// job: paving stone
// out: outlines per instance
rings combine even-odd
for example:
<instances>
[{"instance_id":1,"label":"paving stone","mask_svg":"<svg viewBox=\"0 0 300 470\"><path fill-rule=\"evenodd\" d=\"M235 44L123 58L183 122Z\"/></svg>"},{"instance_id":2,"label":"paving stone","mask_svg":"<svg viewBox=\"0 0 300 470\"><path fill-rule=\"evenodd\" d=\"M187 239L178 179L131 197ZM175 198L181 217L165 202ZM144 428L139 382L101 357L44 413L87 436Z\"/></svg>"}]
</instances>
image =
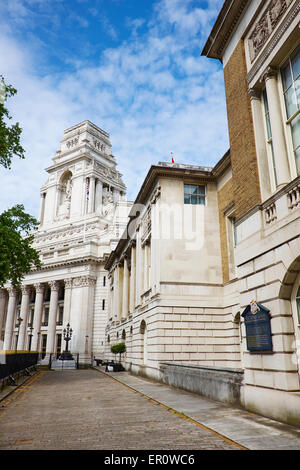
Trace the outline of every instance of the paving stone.
<instances>
[{"instance_id":1,"label":"paving stone","mask_svg":"<svg viewBox=\"0 0 300 470\"><path fill-rule=\"evenodd\" d=\"M97 449L134 450L153 449L157 450L202 449L238 450L238 448L212 433L150 401L107 376L94 370L41 371L38 377L32 379L30 384L7 400L3 399L0 414L0 449L70 450L74 449L81 450Z\"/></svg>"}]
</instances>

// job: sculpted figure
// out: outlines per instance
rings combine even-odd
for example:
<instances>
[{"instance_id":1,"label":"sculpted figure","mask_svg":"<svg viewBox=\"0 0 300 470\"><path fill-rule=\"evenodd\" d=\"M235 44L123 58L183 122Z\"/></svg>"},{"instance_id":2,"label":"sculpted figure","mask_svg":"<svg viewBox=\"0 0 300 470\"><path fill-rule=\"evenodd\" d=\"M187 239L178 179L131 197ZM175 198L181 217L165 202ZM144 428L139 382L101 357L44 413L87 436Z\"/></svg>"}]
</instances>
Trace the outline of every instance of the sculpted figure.
<instances>
[{"instance_id":1,"label":"sculpted figure","mask_svg":"<svg viewBox=\"0 0 300 470\"><path fill-rule=\"evenodd\" d=\"M282 11L282 7L284 6L283 1L284 0L275 0L271 3L270 10L270 15L272 24L276 23Z\"/></svg>"}]
</instances>

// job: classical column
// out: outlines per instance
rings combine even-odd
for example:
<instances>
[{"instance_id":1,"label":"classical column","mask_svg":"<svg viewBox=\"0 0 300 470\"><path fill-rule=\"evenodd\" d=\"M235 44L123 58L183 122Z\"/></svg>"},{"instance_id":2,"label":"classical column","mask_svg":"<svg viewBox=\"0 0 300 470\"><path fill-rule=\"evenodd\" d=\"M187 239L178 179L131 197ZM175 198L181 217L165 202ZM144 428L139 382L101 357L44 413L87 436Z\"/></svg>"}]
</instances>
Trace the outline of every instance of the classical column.
<instances>
[{"instance_id":1,"label":"classical column","mask_svg":"<svg viewBox=\"0 0 300 470\"><path fill-rule=\"evenodd\" d=\"M290 180L290 174L288 160L287 151L282 118L282 114L279 97L277 79L278 70L269 67L263 75L262 79L265 81L269 110L270 119L272 135L272 139L278 187L287 184Z\"/></svg>"},{"instance_id":2,"label":"classical column","mask_svg":"<svg viewBox=\"0 0 300 470\"><path fill-rule=\"evenodd\" d=\"M88 213L93 213L95 209L95 178L94 176L90 176L89 181L89 194L88 209Z\"/></svg>"},{"instance_id":3,"label":"classical column","mask_svg":"<svg viewBox=\"0 0 300 470\"><path fill-rule=\"evenodd\" d=\"M56 187L55 202L54 212L54 216L55 218L58 214L59 205L61 196L61 185L59 182Z\"/></svg>"},{"instance_id":4,"label":"classical column","mask_svg":"<svg viewBox=\"0 0 300 470\"><path fill-rule=\"evenodd\" d=\"M20 324L18 335L17 350L24 350L25 346L25 341L26 333L28 325L27 322L28 322L29 304L31 287L27 285L24 285L21 287L22 295L20 311L20 317L22 320Z\"/></svg>"},{"instance_id":5,"label":"classical column","mask_svg":"<svg viewBox=\"0 0 300 470\"><path fill-rule=\"evenodd\" d=\"M255 137L256 151L258 166L259 175L260 181L260 186L262 201L266 200L267 198L271 196L271 185L269 173L268 159L266 145L266 137L264 131L264 126L263 122L264 118L262 113L261 96L261 91L254 89L249 89L249 93L251 104L253 120L254 133Z\"/></svg>"},{"instance_id":6,"label":"classical column","mask_svg":"<svg viewBox=\"0 0 300 470\"><path fill-rule=\"evenodd\" d=\"M136 291L135 306L141 305L140 304L140 299L142 287L143 278L142 259L142 249L140 237L140 232L139 227L137 227L136 240Z\"/></svg>"},{"instance_id":7,"label":"classical column","mask_svg":"<svg viewBox=\"0 0 300 470\"><path fill-rule=\"evenodd\" d=\"M130 313L133 313L135 306L136 286L136 249L134 245L132 245L131 250L131 263L130 284L130 296L129 309Z\"/></svg>"},{"instance_id":8,"label":"classical column","mask_svg":"<svg viewBox=\"0 0 300 470\"><path fill-rule=\"evenodd\" d=\"M129 303L128 294L128 284L129 278L128 261L126 255L124 259L123 278L123 290L122 294L123 298L122 303L122 320L127 318L128 314L128 307Z\"/></svg>"},{"instance_id":9,"label":"classical column","mask_svg":"<svg viewBox=\"0 0 300 470\"><path fill-rule=\"evenodd\" d=\"M14 287L9 287L8 290L9 295L7 311L7 315L6 319L5 328L4 342L3 349L7 350L11 349L12 333L13 333L16 304L17 296L17 291Z\"/></svg>"},{"instance_id":10,"label":"classical column","mask_svg":"<svg viewBox=\"0 0 300 470\"><path fill-rule=\"evenodd\" d=\"M149 247L147 243L146 243L143 248L143 290L144 292L148 290L149 286L148 278L149 270L149 262L148 258L149 252Z\"/></svg>"},{"instance_id":11,"label":"classical column","mask_svg":"<svg viewBox=\"0 0 300 470\"><path fill-rule=\"evenodd\" d=\"M113 188L113 201L114 203L118 201L119 199L119 190L118 192L117 188Z\"/></svg>"},{"instance_id":12,"label":"classical column","mask_svg":"<svg viewBox=\"0 0 300 470\"><path fill-rule=\"evenodd\" d=\"M102 214L102 206L103 188L103 182L98 179L97 178L96 184L96 188L95 205L95 209L98 214Z\"/></svg>"},{"instance_id":13,"label":"classical column","mask_svg":"<svg viewBox=\"0 0 300 470\"><path fill-rule=\"evenodd\" d=\"M49 309L49 319L47 337L46 354L54 353L55 343L56 326L56 322L58 303L59 283L56 281L50 281L49 284L51 288L50 300Z\"/></svg>"},{"instance_id":14,"label":"classical column","mask_svg":"<svg viewBox=\"0 0 300 470\"><path fill-rule=\"evenodd\" d=\"M69 278L64 280L65 287L64 300L63 320L63 322L66 326L69 323L70 319L71 304L72 284L72 278Z\"/></svg>"},{"instance_id":15,"label":"classical column","mask_svg":"<svg viewBox=\"0 0 300 470\"><path fill-rule=\"evenodd\" d=\"M39 217L38 219L41 226L43 223L44 216L45 202L45 198L46 194L45 193L41 193L40 202Z\"/></svg>"},{"instance_id":16,"label":"classical column","mask_svg":"<svg viewBox=\"0 0 300 470\"><path fill-rule=\"evenodd\" d=\"M1 338L2 330L4 326L5 316L6 298L6 290L4 289L0 289L0 340ZM2 347L0 344L0 349L2 349Z\"/></svg>"},{"instance_id":17,"label":"classical column","mask_svg":"<svg viewBox=\"0 0 300 470\"><path fill-rule=\"evenodd\" d=\"M33 351L37 351L39 346L38 344L42 315L43 307L44 289L44 285L40 283L35 283L34 286L36 293L34 310L33 327L33 334L31 344L31 350Z\"/></svg>"},{"instance_id":18,"label":"classical column","mask_svg":"<svg viewBox=\"0 0 300 470\"><path fill-rule=\"evenodd\" d=\"M113 320L115 320L115 321L120 319L120 272L120 268L118 264L116 265L114 272L114 303L113 301L114 307L114 311Z\"/></svg>"}]
</instances>

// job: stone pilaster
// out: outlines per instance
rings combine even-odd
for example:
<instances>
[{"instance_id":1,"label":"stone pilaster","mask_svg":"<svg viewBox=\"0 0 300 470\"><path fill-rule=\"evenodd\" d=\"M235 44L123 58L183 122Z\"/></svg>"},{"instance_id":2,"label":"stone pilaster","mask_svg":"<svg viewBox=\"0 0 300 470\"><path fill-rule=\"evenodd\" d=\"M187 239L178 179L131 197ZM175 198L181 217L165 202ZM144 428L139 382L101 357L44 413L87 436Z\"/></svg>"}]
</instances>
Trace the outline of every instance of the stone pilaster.
<instances>
[{"instance_id":1,"label":"stone pilaster","mask_svg":"<svg viewBox=\"0 0 300 470\"><path fill-rule=\"evenodd\" d=\"M50 281L49 284L51 288L50 302L49 309L49 318L47 338L46 353L48 355L55 352L55 340L56 326L56 322L58 303L59 283L56 281Z\"/></svg>"},{"instance_id":2,"label":"stone pilaster","mask_svg":"<svg viewBox=\"0 0 300 470\"><path fill-rule=\"evenodd\" d=\"M36 351L37 351L39 346L38 343L39 335L41 324L42 315L43 307L44 285L41 283L35 283L34 286L36 293L34 310L33 327L33 334L31 344L31 350Z\"/></svg>"},{"instance_id":3,"label":"stone pilaster","mask_svg":"<svg viewBox=\"0 0 300 470\"><path fill-rule=\"evenodd\" d=\"M266 144L266 139L264 131L263 117L261 103L261 91L254 89L249 89L249 93L251 104L252 113L257 157L258 164L258 168L260 184L261 195L262 201L266 200L267 198L271 196L271 185L269 173L267 153Z\"/></svg>"},{"instance_id":4,"label":"stone pilaster","mask_svg":"<svg viewBox=\"0 0 300 470\"><path fill-rule=\"evenodd\" d=\"M31 290L30 286L24 285L21 288L22 293L22 297L20 311L20 317L22 321L21 321L19 329L18 337L17 350L24 350L25 348L25 343L27 328L28 319L29 307L30 294Z\"/></svg>"},{"instance_id":5,"label":"stone pilaster","mask_svg":"<svg viewBox=\"0 0 300 470\"><path fill-rule=\"evenodd\" d=\"M280 187L286 184L290 181L290 173L283 125L282 114L279 97L277 78L278 70L268 67L261 79L261 80L265 82L269 109L270 121L271 125L272 139L278 187Z\"/></svg>"},{"instance_id":6,"label":"stone pilaster","mask_svg":"<svg viewBox=\"0 0 300 470\"><path fill-rule=\"evenodd\" d=\"M14 321L16 306L17 295L17 291L15 288L11 287L9 288L8 289L9 297L8 301L7 314L5 326L5 330L4 341L3 350L7 350L11 349L12 343L11 345L14 325Z\"/></svg>"}]
</instances>

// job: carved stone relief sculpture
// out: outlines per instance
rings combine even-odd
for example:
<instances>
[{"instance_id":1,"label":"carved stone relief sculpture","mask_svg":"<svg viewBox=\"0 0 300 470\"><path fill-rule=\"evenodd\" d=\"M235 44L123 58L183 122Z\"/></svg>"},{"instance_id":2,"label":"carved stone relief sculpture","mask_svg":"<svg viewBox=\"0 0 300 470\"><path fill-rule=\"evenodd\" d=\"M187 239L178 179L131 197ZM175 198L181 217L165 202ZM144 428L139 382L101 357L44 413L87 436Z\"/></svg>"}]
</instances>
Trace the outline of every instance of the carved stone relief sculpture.
<instances>
[{"instance_id":1,"label":"carved stone relief sculpture","mask_svg":"<svg viewBox=\"0 0 300 470\"><path fill-rule=\"evenodd\" d=\"M70 212L72 192L72 176L71 172L68 172L63 178L58 190L60 191L59 200L59 204L58 211L57 215L59 220L65 218L69 218L70 216Z\"/></svg>"},{"instance_id":2,"label":"carved stone relief sculpture","mask_svg":"<svg viewBox=\"0 0 300 470\"><path fill-rule=\"evenodd\" d=\"M287 10L289 6L294 0L271 0L268 7L265 12L256 25L249 39L250 58L252 63L256 57L273 32L283 15Z\"/></svg>"}]
</instances>

